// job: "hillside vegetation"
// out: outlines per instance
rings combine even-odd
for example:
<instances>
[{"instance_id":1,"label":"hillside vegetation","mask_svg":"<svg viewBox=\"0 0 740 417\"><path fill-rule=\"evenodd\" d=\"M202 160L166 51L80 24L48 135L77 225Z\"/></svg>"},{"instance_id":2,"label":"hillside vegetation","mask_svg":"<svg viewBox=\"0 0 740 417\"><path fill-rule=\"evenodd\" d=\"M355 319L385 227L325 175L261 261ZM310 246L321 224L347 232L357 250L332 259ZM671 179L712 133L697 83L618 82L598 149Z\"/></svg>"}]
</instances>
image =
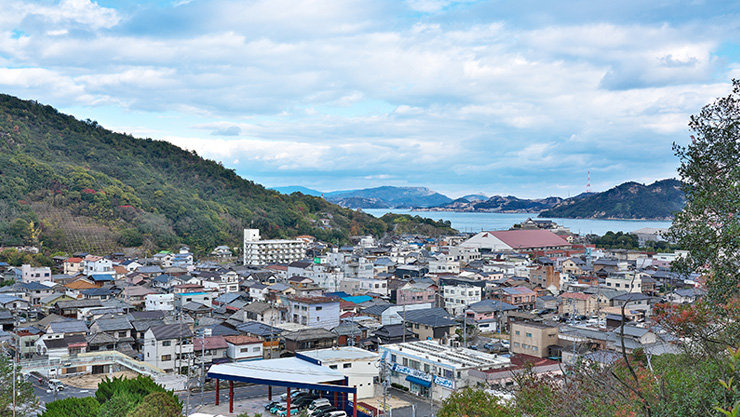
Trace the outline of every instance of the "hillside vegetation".
<instances>
[{"instance_id":1,"label":"hillside vegetation","mask_svg":"<svg viewBox=\"0 0 740 417\"><path fill-rule=\"evenodd\" d=\"M245 227L259 228L264 237L277 238L308 234L329 242L345 242L350 235L365 234L380 236L402 224L403 232L417 233L419 229L434 234L454 232L448 224L416 221L410 217L390 216L378 219L364 213L342 208L319 198L296 193L284 195L240 177L232 170L166 142L114 133L89 120L82 121L60 113L51 107L0 94L0 246L31 244L40 245L47 250L104 252L126 247L138 247L153 250L187 244L197 253L204 253L219 245L238 246Z\"/></svg>"},{"instance_id":2,"label":"hillside vegetation","mask_svg":"<svg viewBox=\"0 0 740 417\"><path fill-rule=\"evenodd\" d=\"M558 218L651 219L670 219L674 213L679 211L685 206L685 200L680 181L673 179L667 179L645 185L634 182L627 182L606 191L589 195L581 198L573 198L567 199L553 208L540 213L540 217Z\"/></svg>"}]
</instances>

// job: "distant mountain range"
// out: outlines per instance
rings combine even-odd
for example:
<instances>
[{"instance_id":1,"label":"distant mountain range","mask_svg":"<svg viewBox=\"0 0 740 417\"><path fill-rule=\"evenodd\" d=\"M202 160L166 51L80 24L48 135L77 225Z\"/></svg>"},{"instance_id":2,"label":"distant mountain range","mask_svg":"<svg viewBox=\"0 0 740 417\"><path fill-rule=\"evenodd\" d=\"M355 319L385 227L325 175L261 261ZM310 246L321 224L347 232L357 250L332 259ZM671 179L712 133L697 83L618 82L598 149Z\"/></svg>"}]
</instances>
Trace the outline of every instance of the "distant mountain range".
<instances>
[{"instance_id":1,"label":"distant mountain range","mask_svg":"<svg viewBox=\"0 0 740 417\"><path fill-rule=\"evenodd\" d=\"M552 208L541 212L539 217L564 218L624 219L642 219L665 220L672 218L673 213L682 209L685 204L685 200L680 181L673 179L666 179L646 185L635 182L627 182L606 191L579 198L569 198Z\"/></svg>"},{"instance_id":2,"label":"distant mountain range","mask_svg":"<svg viewBox=\"0 0 740 417\"><path fill-rule=\"evenodd\" d=\"M485 212L512 213L540 213L540 217L569 218L660 219L668 219L672 217L672 213L681 209L685 203L680 181L668 179L648 185L631 182L625 183L603 192L595 193L583 193L570 198L552 197L537 199L524 199L513 196L494 196L488 197L482 194L470 194L454 200L442 194L423 187L401 187L387 186L365 189L329 192L323 195L327 201L349 208L412 208L418 211ZM322 195L321 191L299 186L274 188L283 193L300 192L307 195Z\"/></svg>"},{"instance_id":3,"label":"distant mountain range","mask_svg":"<svg viewBox=\"0 0 740 417\"><path fill-rule=\"evenodd\" d=\"M452 199L440 193L431 190L425 187L406 187L384 186L373 188L327 192L323 193L309 188L298 186L275 187L274 190L287 194L295 192L299 192L306 195L324 196L327 201L349 208L423 208L441 205L452 201Z\"/></svg>"}]
</instances>

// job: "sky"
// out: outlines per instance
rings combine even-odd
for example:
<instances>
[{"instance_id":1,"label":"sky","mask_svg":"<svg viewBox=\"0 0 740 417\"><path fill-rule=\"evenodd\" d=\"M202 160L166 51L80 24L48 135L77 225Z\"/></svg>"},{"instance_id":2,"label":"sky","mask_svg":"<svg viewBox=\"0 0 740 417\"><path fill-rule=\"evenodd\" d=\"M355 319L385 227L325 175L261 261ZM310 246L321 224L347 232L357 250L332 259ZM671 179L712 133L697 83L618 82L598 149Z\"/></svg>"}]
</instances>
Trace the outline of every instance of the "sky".
<instances>
[{"instance_id":1,"label":"sky","mask_svg":"<svg viewBox=\"0 0 740 417\"><path fill-rule=\"evenodd\" d=\"M510 194L522 197L569 196L585 191L589 171L594 192L628 181L648 182L676 176L677 162L671 144L689 142L688 117L715 98L729 94L731 78L740 78L740 1L620 1L326 0L155 1L105 0L70 0L52 1L0 0L0 92L49 104L80 119L91 119L112 130L169 141L236 170L239 175L269 187L299 185L324 191L382 186L425 186L453 197L471 193Z\"/></svg>"}]
</instances>

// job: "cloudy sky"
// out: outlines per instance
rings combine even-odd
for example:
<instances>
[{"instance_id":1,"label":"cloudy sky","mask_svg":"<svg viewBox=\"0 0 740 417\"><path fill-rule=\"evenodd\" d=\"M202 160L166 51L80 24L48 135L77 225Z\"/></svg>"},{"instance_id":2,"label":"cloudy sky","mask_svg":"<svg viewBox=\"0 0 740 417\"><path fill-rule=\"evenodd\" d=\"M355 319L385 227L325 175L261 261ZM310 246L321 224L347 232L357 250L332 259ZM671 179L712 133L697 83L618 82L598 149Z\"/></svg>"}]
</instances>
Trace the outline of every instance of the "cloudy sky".
<instances>
[{"instance_id":1,"label":"cloudy sky","mask_svg":"<svg viewBox=\"0 0 740 417\"><path fill-rule=\"evenodd\" d=\"M646 182L675 176L676 161L670 146L688 140L687 117L713 98L728 93L731 77L740 77L740 1L613 1L293 0L193 1L69 0L54 1L0 0L0 91L52 105L79 118L90 118L113 130L166 140L222 162L243 176L268 186L301 185L325 191L386 185L424 185L454 197L473 192L531 197L575 195L585 190L587 170L591 170L592 188L599 191L628 180Z\"/></svg>"}]
</instances>

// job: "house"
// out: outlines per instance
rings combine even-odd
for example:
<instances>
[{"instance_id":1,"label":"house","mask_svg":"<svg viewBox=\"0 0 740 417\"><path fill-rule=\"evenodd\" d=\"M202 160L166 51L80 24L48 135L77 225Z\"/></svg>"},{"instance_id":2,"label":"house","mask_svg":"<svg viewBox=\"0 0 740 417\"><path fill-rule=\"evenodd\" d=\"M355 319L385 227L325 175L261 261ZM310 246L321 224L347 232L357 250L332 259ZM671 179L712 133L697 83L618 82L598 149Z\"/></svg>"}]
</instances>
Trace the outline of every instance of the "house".
<instances>
[{"instance_id":1,"label":"house","mask_svg":"<svg viewBox=\"0 0 740 417\"><path fill-rule=\"evenodd\" d=\"M465 312L465 316L468 323L473 323L482 332L494 332L499 330L504 322L507 312L518 310L518 307L509 304L498 300L492 300L486 299L470 305Z\"/></svg>"},{"instance_id":2,"label":"house","mask_svg":"<svg viewBox=\"0 0 740 417\"><path fill-rule=\"evenodd\" d=\"M525 354L542 358L554 356L554 351L558 349L558 327L556 323L539 322L531 321L523 321L513 320L510 324L510 352L518 354Z\"/></svg>"},{"instance_id":3,"label":"house","mask_svg":"<svg viewBox=\"0 0 740 417\"><path fill-rule=\"evenodd\" d=\"M193 340L194 353L196 366L202 362L207 366L220 363L228 362L229 359L227 355L228 344L227 343L224 336L217 335L215 336L195 337Z\"/></svg>"},{"instance_id":4,"label":"house","mask_svg":"<svg viewBox=\"0 0 740 417\"><path fill-rule=\"evenodd\" d=\"M697 301L707 293L703 290L698 288L693 287L689 288L677 289L666 295L667 301L676 304L691 304Z\"/></svg>"},{"instance_id":5,"label":"house","mask_svg":"<svg viewBox=\"0 0 740 417\"><path fill-rule=\"evenodd\" d=\"M110 275L114 274L112 260L98 256L91 255L87 255L83 260L83 274L87 276L98 275Z\"/></svg>"},{"instance_id":6,"label":"house","mask_svg":"<svg viewBox=\"0 0 740 417\"><path fill-rule=\"evenodd\" d=\"M531 252L551 250L566 249L571 247L570 243L556 234L548 230L538 229L534 230L483 231L479 233L462 243L460 246L468 248L476 248L482 251L493 252L511 251L522 252Z\"/></svg>"},{"instance_id":7,"label":"house","mask_svg":"<svg viewBox=\"0 0 740 417\"><path fill-rule=\"evenodd\" d=\"M534 291L526 287L520 286L516 286L514 287L505 287L494 290L493 293L497 298L506 303L527 310L533 309L536 303L537 295Z\"/></svg>"},{"instance_id":8,"label":"house","mask_svg":"<svg viewBox=\"0 0 740 417\"><path fill-rule=\"evenodd\" d=\"M29 302L17 296L4 294L0 294L0 308L2 308L13 311L25 311L29 309Z\"/></svg>"},{"instance_id":9,"label":"house","mask_svg":"<svg viewBox=\"0 0 740 417\"><path fill-rule=\"evenodd\" d=\"M145 310L148 311L173 311L175 308L175 294L149 294L145 296Z\"/></svg>"},{"instance_id":10,"label":"house","mask_svg":"<svg viewBox=\"0 0 740 417\"><path fill-rule=\"evenodd\" d=\"M407 311L405 315L405 323L414 333L419 340L436 340L446 344L453 338L458 327L458 322L450 318L446 310L441 308L431 308L426 309Z\"/></svg>"},{"instance_id":11,"label":"house","mask_svg":"<svg viewBox=\"0 0 740 417\"><path fill-rule=\"evenodd\" d=\"M407 341L415 341L419 339L412 330L408 328L402 323L394 324L385 325L375 330L372 334L373 339L376 339L378 345L400 343Z\"/></svg>"},{"instance_id":12,"label":"house","mask_svg":"<svg viewBox=\"0 0 740 417\"><path fill-rule=\"evenodd\" d=\"M73 257L66 259L63 263L63 273L67 275L73 276L82 273L84 269L83 264L83 258Z\"/></svg>"},{"instance_id":13,"label":"house","mask_svg":"<svg viewBox=\"0 0 740 417\"><path fill-rule=\"evenodd\" d=\"M75 334L65 336L58 338L49 338L51 339L39 338L35 343L37 355L47 355L50 362L59 361L64 357L87 352L87 342L84 334ZM64 368L63 372L68 373L77 372L76 368Z\"/></svg>"},{"instance_id":14,"label":"house","mask_svg":"<svg viewBox=\"0 0 740 417\"><path fill-rule=\"evenodd\" d=\"M116 344L123 343L134 343L133 327L130 321L124 316L101 318L95 321L90 327L89 331L91 334L100 333L105 333L111 336Z\"/></svg>"},{"instance_id":15,"label":"house","mask_svg":"<svg viewBox=\"0 0 740 417\"><path fill-rule=\"evenodd\" d=\"M395 300L397 305L402 305L426 303L435 303L438 288L434 283L422 282L417 283L413 282L408 282L399 287L396 291Z\"/></svg>"},{"instance_id":16,"label":"house","mask_svg":"<svg viewBox=\"0 0 740 417\"><path fill-rule=\"evenodd\" d=\"M553 288L556 290L560 289L560 272L556 271L553 265L539 265L529 270L529 279L531 283L546 289Z\"/></svg>"},{"instance_id":17,"label":"house","mask_svg":"<svg viewBox=\"0 0 740 417\"><path fill-rule=\"evenodd\" d=\"M232 361L237 362L253 360L263 359L263 340L257 337L244 335L237 336L226 336L224 339L227 345L227 357Z\"/></svg>"},{"instance_id":18,"label":"house","mask_svg":"<svg viewBox=\"0 0 740 417\"><path fill-rule=\"evenodd\" d=\"M280 310L268 303L256 301L258 302L253 302L243 308L246 316L246 319L264 323L281 323Z\"/></svg>"},{"instance_id":19,"label":"house","mask_svg":"<svg viewBox=\"0 0 740 417\"><path fill-rule=\"evenodd\" d=\"M330 330L337 335L337 346L355 346L359 345L361 340L366 338L368 330L365 326L355 322L344 320L336 327Z\"/></svg>"},{"instance_id":20,"label":"house","mask_svg":"<svg viewBox=\"0 0 740 417\"><path fill-rule=\"evenodd\" d=\"M579 316L583 315L588 316L594 315L597 309L598 302L597 297L593 294L570 292L565 292L560 295L559 315L566 316L570 315Z\"/></svg>"},{"instance_id":21,"label":"house","mask_svg":"<svg viewBox=\"0 0 740 417\"><path fill-rule=\"evenodd\" d=\"M167 372L173 372L179 368L183 369L188 366L188 360L193 352L193 335L190 329L187 325L175 324L166 324L150 327L144 334L143 355L144 361Z\"/></svg>"},{"instance_id":22,"label":"house","mask_svg":"<svg viewBox=\"0 0 740 417\"><path fill-rule=\"evenodd\" d=\"M561 263L561 272L567 274L577 276L583 275L585 272L586 264L587 263L580 258L576 257L572 257L565 260Z\"/></svg>"},{"instance_id":23,"label":"house","mask_svg":"<svg viewBox=\"0 0 740 417\"><path fill-rule=\"evenodd\" d=\"M285 351L292 353L308 350L327 348L334 346L337 339L337 335L329 330L322 328L309 328L290 332L283 333L283 337L285 341Z\"/></svg>"},{"instance_id":24,"label":"house","mask_svg":"<svg viewBox=\"0 0 740 417\"><path fill-rule=\"evenodd\" d=\"M306 325L314 327L321 327L325 329L329 329L339 325L340 305L339 300L326 297L293 297L286 300L288 311L288 321L294 323Z\"/></svg>"}]
</instances>

